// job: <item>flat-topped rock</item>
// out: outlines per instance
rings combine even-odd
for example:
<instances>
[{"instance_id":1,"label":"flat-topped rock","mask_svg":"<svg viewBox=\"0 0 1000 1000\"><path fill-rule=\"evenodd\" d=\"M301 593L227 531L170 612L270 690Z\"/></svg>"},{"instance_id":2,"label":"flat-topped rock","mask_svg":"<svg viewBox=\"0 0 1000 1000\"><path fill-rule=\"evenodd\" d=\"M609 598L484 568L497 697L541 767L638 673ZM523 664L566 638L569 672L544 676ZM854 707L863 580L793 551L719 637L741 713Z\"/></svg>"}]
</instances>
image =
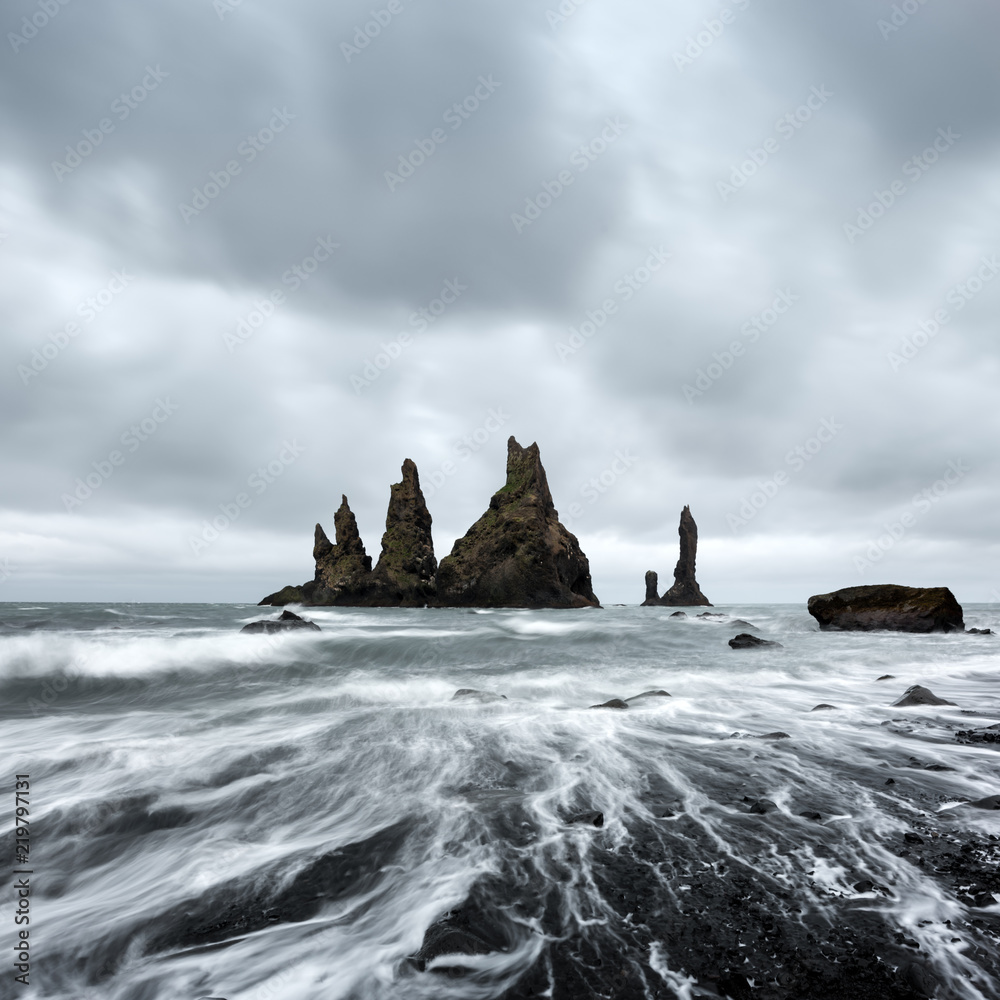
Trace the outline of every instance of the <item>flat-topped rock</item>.
<instances>
[{"instance_id":1,"label":"flat-topped rock","mask_svg":"<svg viewBox=\"0 0 1000 1000\"><path fill-rule=\"evenodd\" d=\"M917 588L888 584L845 588L832 593L810 597L807 606L809 612L817 621L821 630L841 630L862 631L885 630L921 633L964 631L963 610L947 587Z\"/></svg>"}]
</instances>

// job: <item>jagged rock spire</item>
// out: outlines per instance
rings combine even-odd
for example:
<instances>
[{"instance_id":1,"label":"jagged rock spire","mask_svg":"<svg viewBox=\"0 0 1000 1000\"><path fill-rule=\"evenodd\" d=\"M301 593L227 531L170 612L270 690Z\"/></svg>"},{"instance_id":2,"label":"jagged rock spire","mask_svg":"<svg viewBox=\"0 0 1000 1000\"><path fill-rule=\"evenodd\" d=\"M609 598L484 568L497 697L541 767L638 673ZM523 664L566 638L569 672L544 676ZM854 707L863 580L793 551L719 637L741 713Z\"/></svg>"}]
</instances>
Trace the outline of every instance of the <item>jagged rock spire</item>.
<instances>
[{"instance_id":1,"label":"jagged rock spire","mask_svg":"<svg viewBox=\"0 0 1000 1000\"><path fill-rule=\"evenodd\" d=\"M524 449L512 435L508 441L506 484L492 496L487 511L454 546L451 554L442 560L437 573L438 603L447 606L537 607L569 608L600 605L592 589L588 560L580 548L578 540L559 522L536 442Z\"/></svg>"}]
</instances>

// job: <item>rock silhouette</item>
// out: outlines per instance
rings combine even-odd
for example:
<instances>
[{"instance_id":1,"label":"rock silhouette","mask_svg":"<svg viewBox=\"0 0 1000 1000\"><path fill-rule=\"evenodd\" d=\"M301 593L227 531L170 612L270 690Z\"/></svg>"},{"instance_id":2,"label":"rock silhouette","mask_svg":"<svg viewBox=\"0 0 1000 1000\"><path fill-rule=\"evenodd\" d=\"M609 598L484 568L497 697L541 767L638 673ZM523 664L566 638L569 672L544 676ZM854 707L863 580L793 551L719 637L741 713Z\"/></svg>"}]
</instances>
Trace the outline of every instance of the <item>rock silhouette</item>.
<instances>
[{"instance_id":1,"label":"rock silhouette","mask_svg":"<svg viewBox=\"0 0 1000 1000\"><path fill-rule=\"evenodd\" d=\"M964 631L963 610L948 588L914 588L897 585L872 585L846 588L827 594L809 597L807 606L809 613L817 619L821 630L889 630L922 633Z\"/></svg>"},{"instance_id":2,"label":"rock silhouette","mask_svg":"<svg viewBox=\"0 0 1000 1000\"><path fill-rule=\"evenodd\" d=\"M402 465L402 481L391 486L381 554L374 570L359 533L355 516L345 495L334 517L336 543L331 543L320 523L316 525L314 547L315 575L313 580L299 587L286 587L262 600L260 604L279 606L290 603L320 606L423 607L434 599L436 565L431 534L431 519L421 490L416 465L407 458Z\"/></svg>"},{"instance_id":3,"label":"rock silhouette","mask_svg":"<svg viewBox=\"0 0 1000 1000\"><path fill-rule=\"evenodd\" d=\"M508 439L507 483L492 496L487 511L454 545L451 554L440 561L437 577L437 602L438 606L470 607L576 608L600 605L592 589L589 564L576 538L561 524L550 493L537 444L522 448L513 436Z\"/></svg>"},{"instance_id":4,"label":"rock silhouette","mask_svg":"<svg viewBox=\"0 0 1000 1000\"><path fill-rule=\"evenodd\" d=\"M678 531L680 543L679 558L674 570L674 583L661 598L657 595L658 577L654 571L648 571L645 576L646 596L641 606L713 606L701 591L696 579L697 527L688 505L681 512Z\"/></svg>"},{"instance_id":5,"label":"rock silhouette","mask_svg":"<svg viewBox=\"0 0 1000 1000\"><path fill-rule=\"evenodd\" d=\"M321 631L320 626L313 622L304 619L285 609L277 620L261 620L249 623L239 630L245 633L261 633L268 634L299 629Z\"/></svg>"},{"instance_id":6,"label":"rock silhouette","mask_svg":"<svg viewBox=\"0 0 1000 1000\"><path fill-rule=\"evenodd\" d=\"M409 458L403 462L401 482L392 485L379 561L373 569L345 495L335 515L335 542L331 542L320 524L316 524L314 548L315 578L300 586L288 586L262 599L260 605L281 606L292 603L315 606L373 607L495 607L562 608L600 607L591 585L589 564L576 538L560 523L548 486L537 443L523 449L512 436L508 441L507 482L492 498L487 511L454 546L450 555L437 565L431 533L432 520L421 490L416 466Z\"/></svg>"}]
</instances>

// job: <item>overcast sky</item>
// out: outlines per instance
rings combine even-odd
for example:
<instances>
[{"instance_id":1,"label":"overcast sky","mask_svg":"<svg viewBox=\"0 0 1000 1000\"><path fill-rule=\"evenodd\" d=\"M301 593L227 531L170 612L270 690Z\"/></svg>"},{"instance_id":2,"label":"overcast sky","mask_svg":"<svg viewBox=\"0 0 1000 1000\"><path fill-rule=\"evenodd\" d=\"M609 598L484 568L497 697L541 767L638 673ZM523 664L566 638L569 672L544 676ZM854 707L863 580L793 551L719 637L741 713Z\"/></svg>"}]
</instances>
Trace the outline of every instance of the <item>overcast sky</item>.
<instances>
[{"instance_id":1,"label":"overcast sky","mask_svg":"<svg viewBox=\"0 0 1000 1000\"><path fill-rule=\"evenodd\" d=\"M699 581L712 602L792 601L860 582L950 586L963 602L1000 601L1000 363L1000 61L1000 7L986 0L842 0L834 5L786 0L471 0L151 0L10 0L1 15L0 296L2 323L0 600L249 601L312 576L312 530L348 495L370 554L377 557L389 491L406 456L418 463L441 559L503 484L507 436L539 444L557 508L590 559L595 591L604 603L642 601L647 568L670 583L681 507L689 503L700 530Z\"/></svg>"}]
</instances>

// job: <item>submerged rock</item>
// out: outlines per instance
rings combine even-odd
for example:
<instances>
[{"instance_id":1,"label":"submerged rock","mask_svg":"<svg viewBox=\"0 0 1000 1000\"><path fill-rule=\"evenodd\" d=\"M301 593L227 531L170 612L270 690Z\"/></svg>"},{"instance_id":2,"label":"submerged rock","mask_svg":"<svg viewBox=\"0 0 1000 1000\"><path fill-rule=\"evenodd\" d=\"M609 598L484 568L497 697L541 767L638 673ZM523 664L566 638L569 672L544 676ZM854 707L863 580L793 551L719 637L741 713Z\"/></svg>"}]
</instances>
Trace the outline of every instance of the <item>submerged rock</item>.
<instances>
[{"instance_id":1,"label":"submerged rock","mask_svg":"<svg viewBox=\"0 0 1000 1000\"><path fill-rule=\"evenodd\" d=\"M626 701L617 698L613 698L604 703L590 706L591 709L599 709L606 708L620 710L627 710L629 706Z\"/></svg>"},{"instance_id":2,"label":"submerged rock","mask_svg":"<svg viewBox=\"0 0 1000 1000\"><path fill-rule=\"evenodd\" d=\"M837 706L834 706L830 704L823 703L815 706L811 711L814 712L824 710L837 710Z\"/></svg>"},{"instance_id":3,"label":"submerged rock","mask_svg":"<svg viewBox=\"0 0 1000 1000\"><path fill-rule=\"evenodd\" d=\"M776 803L768 799L764 798L756 801L752 804L749 811L753 814L765 814L776 811L778 808Z\"/></svg>"},{"instance_id":4,"label":"submerged rock","mask_svg":"<svg viewBox=\"0 0 1000 1000\"><path fill-rule=\"evenodd\" d=\"M654 571L647 571L645 579L646 585L646 596L641 606L713 606L701 591L696 579L697 527L689 508L686 504L681 513L678 531L680 543L679 558L674 570L674 583L661 598L657 594L658 577Z\"/></svg>"},{"instance_id":5,"label":"submerged rock","mask_svg":"<svg viewBox=\"0 0 1000 1000\"><path fill-rule=\"evenodd\" d=\"M646 691L634 696L624 699L628 704L636 701L653 698L668 698L672 696L667 691L660 689Z\"/></svg>"},{"instance_id":6,"label":"submerged rock","mask_svg":"<svg viewBox=\"0 0 1000 1000\"><path fill-rule=\"evenodd\" d=\"M686 618L687 616L686 612L682 611L677 611L668 616L671 618Z\"/></svg>"},{"instance_id":7,"label":"submerged rock","mask_svg":"<svg viewBox=\"0 0 1000 1000\"><path fill-rule=\"evenodd\" d=\"M928 689L920 685L914 685L906 690L901 698L892 703L891 707L903 707L925 705L956 705L935 695Z\"/></svg>"},{"instance_id":8,"label":"submerged rock","mask_svg":"<svg viewBox=\"0 0 1000 1000\"><path fill-rule=\"evenodd\" d=\"M781 647L781 644L775 641L761 639L748 633L742 633L729 640L729 646L734 649L740 649L755 648L769 646Z\"/></svg>"},{"instance_id":9,"label":"submerged rock","mask_svg":"<svg viewBox=\"0 0 1000 1000\"><path fill-rule=\"evenodd\" d=\"M604 827L605 818L603 812L597 811L592 811L579 814L572 817L567 822L572 825L587 825L599 828Z\"/></svg>"},{"instance_id":10,"label":"submerged rock","mask_svg":"<svg viewBox=\"0 0 1000 1000\"><path fill-rule=\"evenodd\" d=\"M451 554L440 561L437 577L437 604L442 606L482 607L567 608L600 607L593 592L588 561L576 537L561 524L550 493L537 444L522 448L513 436L508 439L507 483L491 497L488 510L454 545Z\"/></svg>"},{"instance_id":11,"label":"submerged rock","mask_svg":"<svg viewBox=\"0 0 1000 1000\"><path fill-rule=\"evenodd\" d=\"M964 631L963 610L947 587L914 588L897 585L873 585L845 588L829 594L810 596L807 606L809 613L816 618L821 630L886 630L925 633L940 631Z\"/></svg>"},{"instance_id":12,"label":"submerged rock","mask_svg":"<svg viewBox=\"0 0 1000 1000\"><path fill-rule=\"evenodd\" d=\"M503 700L507 700L505 695L473 689L460 689L456 691L451 700L469 700L484 703L488 703Z\"/></svg>"},{"instance_id":13,"label":"submerged rock","mask_svg":"<svg viewBox=\"0 0 1000 1000\"><path fill-rule=\"evenodd\" d=\"M990 635L994 634L991 629L987 628L983 629L977 628L971 628L967 630L967 634L971 634Z\"/></svg>"},{"instance_id":14,"label":"submerged rock","mask_svg":"<svg viewBox=\"0 0 1000 1000\"><path fill-rule=\"evenodd\" d=\"M249 633L263 633L268 634L297 629L321 631L320 626L313 622L304 619L290 611L285 610L278 619L270 620L261 620L249 623L239 631Z\"/></svg>"}]
</instances>

